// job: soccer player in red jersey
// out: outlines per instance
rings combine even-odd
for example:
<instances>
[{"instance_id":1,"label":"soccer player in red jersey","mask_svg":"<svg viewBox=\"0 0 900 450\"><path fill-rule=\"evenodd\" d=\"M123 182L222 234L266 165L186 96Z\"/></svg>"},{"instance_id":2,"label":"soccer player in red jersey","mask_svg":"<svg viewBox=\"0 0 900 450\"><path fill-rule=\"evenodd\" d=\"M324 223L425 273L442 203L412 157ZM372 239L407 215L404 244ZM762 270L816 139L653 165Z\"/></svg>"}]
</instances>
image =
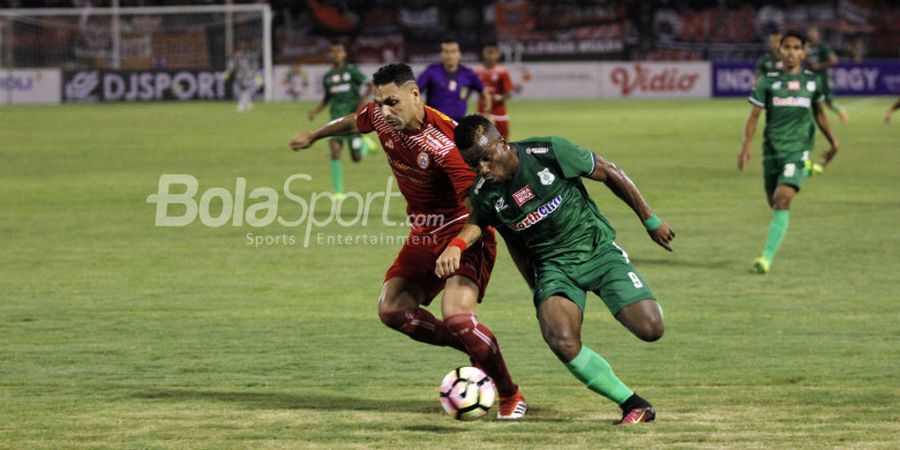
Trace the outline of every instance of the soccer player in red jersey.
<instances>
[{"instance_id":1,"label":"soccer player in red jersey","mask_svg":"<svg viewBox=\"0 0 900 450\"><path fill-rule=\"evenodd\" d=\"M406 64L390 64L380 68L374 75L374 100L352 114L334 120L316 130L300 132L289 142L293 150L308 148L318 139L334 136L377 132L400 190L407 202L407 212L413 224L407 241L386 273L378 308L382 323L418 341L440 346L449 346L467 353L474 364L482 369L494 380L500 395L498 419L520 419L528 407L507 369L497 341L490 329L476 319L475 308L483 297L496 256L496 243L493 232L486 233L481 240L463 250L459 269L445 280L435 276L435 261L446 245L459 245L453 239L466 223L468 209L464 202L475 177L474 173L463 160L452 139L456 122L424 104L412 70ZM438 320L426 308L442 289L441 308L443 320Z\"/></svg>"},{"instance_id":2,"label":"soccer player in red jersey","mask_svg":"<svg viewBox=\"0 0 900 450\"><path fill-rule=\"evenodd\" d=\"M496 45L488 45L483 48L482 63L474 68L485 88L485 94L491 96L492 104L488 111L483 101L479 98L478 113L487 116L494 124L497 129L505 139L509 139L509 118L506 108L505 102L509 99L514 88L510 75L506 68L499 64L501 53Z\"/></svg>"}]
</instances>

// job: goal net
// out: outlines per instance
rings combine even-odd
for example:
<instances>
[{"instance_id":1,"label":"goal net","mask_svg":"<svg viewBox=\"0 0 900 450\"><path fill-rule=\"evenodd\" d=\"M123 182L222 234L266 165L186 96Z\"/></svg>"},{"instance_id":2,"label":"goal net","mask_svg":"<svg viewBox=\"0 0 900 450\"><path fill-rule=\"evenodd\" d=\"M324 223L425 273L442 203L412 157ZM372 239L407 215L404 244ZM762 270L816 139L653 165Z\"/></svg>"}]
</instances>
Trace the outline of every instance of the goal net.
<instances>
[{"instance_id":1,"label":"goal net","mask_svg":"<svg viewBox=\"0 0 900 450\"><path fill-rule=\"evenodd\" d=\"M236 58L251 59L258 68L265 99L272 100L272 66L271 11L268 4L242 4L238 5L216 5L159 7L0 9L0 69L37 68L56 68L66 71L161 71L212 71L225 74Z\"/></svg>"}]
</instances>

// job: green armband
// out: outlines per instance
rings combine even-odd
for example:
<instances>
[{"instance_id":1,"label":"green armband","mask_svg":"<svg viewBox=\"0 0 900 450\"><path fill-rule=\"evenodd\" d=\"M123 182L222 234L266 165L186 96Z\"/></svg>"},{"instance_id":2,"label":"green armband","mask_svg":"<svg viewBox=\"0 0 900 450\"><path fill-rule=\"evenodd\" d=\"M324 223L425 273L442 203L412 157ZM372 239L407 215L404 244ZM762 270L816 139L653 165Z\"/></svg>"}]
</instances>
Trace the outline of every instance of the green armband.
<instances>
[{"instance_id":1,"label":"green armband","mask_svg":"<svg viewBox=\"0 0 900 450\"><path fill-rule=\"evenodd\" d=\"M653 214L647 219L643 221L643 223L646 229L651 232L655 230L661 226L662 222L657 215Z\"/></svg>"}]
</instances>

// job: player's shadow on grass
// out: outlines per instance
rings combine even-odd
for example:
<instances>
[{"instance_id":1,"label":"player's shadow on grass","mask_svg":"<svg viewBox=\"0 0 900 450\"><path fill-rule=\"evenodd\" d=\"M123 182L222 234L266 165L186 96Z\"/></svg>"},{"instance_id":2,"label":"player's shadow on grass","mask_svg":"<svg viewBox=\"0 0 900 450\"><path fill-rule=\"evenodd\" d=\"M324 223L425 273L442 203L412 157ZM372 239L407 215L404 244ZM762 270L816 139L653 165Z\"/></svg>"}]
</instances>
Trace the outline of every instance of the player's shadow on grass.
<instances>
[{"instance_id":1,"label":"player's shadow on grass","mask_svg":"<svg viewBox=\"0 0 900 450\"><path fill-rule=\"evenodd\" d=\"M152 400L187 401L196 400L212 400L216 401L240 403L252 408L267 409L305 409L328 410L377 411L399 411L420 413L435 412L442 412L437 398L433 401L402 399L383 399L361 398L345 396L332 396L317 394L296 394L274 393L244 392L227 392L179 389L152 389L135 392L131 396L137 398Z\"/></svg>"},{"instance_id":2,"label":"player's shadow on grass","mask_svg":"<svg viewBox=\"0 0 900 450\"><path fill-rule=\"evenodd\" d=\"M141 399L168 401L215 401L240 403L250 408L265 409L308 409L330 411L397 411L413 413L427 413L444 414L437 399L433 401L400 399L377 399L342 396L332 396L317 394L295 394L248 392L228 392L180 389L149 389L132 393L130 397ZM569 422L567 418L557 417L553 409L543 408L529 408L528 422ZM411 431L452 432L461 430L447 427L416 426L407 427ZM491 414L496 414L493 409Z\"/></svg>"},{"instance_id":3,"label":"player's shadow on grass","mask_svg":"<svg viewBox=\"0 0 900 450\"><path fill-rule=\"evenodd\" d=\"M634 258L630 258L632 264L638 266L642 265L655 266L665 266L688 267L709 269L724 268L728 268L732 265L732 261L722 260L710 260L706 261L696 260L674 260L662 258L657 259L649 258Z\"/></svg>"}]
</instances>

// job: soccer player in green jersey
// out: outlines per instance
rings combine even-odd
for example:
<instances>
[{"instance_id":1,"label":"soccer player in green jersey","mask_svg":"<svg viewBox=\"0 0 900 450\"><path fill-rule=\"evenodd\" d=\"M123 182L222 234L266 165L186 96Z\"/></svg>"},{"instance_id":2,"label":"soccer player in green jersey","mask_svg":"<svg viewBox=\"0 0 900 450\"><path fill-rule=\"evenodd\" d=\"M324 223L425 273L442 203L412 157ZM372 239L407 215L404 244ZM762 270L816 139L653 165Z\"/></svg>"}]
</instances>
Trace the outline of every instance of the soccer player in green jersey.
<instances>
[{"instance_id":1,"label":"soccer player in green jersey","mask_svg":"<svg viewBox=\"0 0 900 450\"><path fill-rule=\"evenodd\" d=\"M372 85L358 68L347 63L347 53L344 44L340 42L332 42L329 51L332 67L323 77L324 97L320 104L308 113L309 120L313 120L326 106L330 104L330 115L333 120L355 113L362 100L371 93ZM354 162L359 162L366 153L370 144L360 133L348 136L332 137L330 140L332 180L337 198L342 198L344 190L341 154L344 140L346 140L351 152L351 157ZM360 96L360 87L366 86L365 92Z\"/></svg>"},{"instance_id":2,"label":"soccer player in green jersey","mask_svg":"<svg viewBox=\"0 0 900 450\"><path fill-rule=\"evenodd\" d=\"M762 56L758 59L755 66L756 78L758 79L766 73L781 69L782 65L780 57L780 43L782 35L781 33L772 33L769 37L769 52Z\"/></svg>"},{"instance_id":3,"label":"soccer player in green jersey","mask_svg":"<svg viewBox=\"0 0 900 450\"><path fill-rule=\"evenodd\" d=\"M828 68L835 65L839 62L837 55L827 44L822 41L819 31L816 27L810 27L807 31L807 40L809 44L809 48L807 52L809 67L813 72L822 78L822 85L824 100L827 106L838 114L840 119L844 123L848 123L849 117L845 110L837 103L830 85L830 79L828 73Z\"/></svg>"},{"instance_id":4,"label":"soccer player in green jersey","mask_svg":"<svg viewBox=\"0 0 900 450\"><path fill-rule=\"evenodd\" d=\"M743 170L750 160L750 147L761 111L766 109L766 119L763 148L764 183L768 202L774 211L763 255L754 261L755 270L759 273L767 273L788 227L790 203L808 176L824 169L837 153L838 143L831 129L821 104L825 100L821 77L801 67L805 54L805 44L803 36L798 33L787 33L782 37L781 47L783 70L767 73L757 81L749 100L752 105L749 117L745 125L743 142L738 157L738 169ZM809 153L813 150L816 124L830 143L830 149L823 154L821 165L811 163Z\"/></svg>"},{"instance_id":5,"label":"soccer player in green jersey","mask_svg":"<svg viewBox=\"0 0 900 450\"><path fill-rule=\"evenodd\" d=\"M503 235L521 273L531 287L542 335L551 349L573 375L593 391L615 402L622 408L623 414L617 424L648 422L655 419L655 409L617 378L607 361L581 342L581 330L587 290L597 294L619 322L644 341L656 341L663 335L664 327L661 311L646 281L631 264L627 253L614 243L615 231L587 193L581 178L600 181L634 210L655 242L670 252L674 233L667 224L656 216L628 176L613 163L562 138L544 137L508 143L489 120L474 114L464 118L455 130L455 141L464 159L478 174L469 193L470 214L464 227L438 258L435 273L443 278L458 269L462 251L477 240L485 226L494 226Z\"/></svg>"}]
</instances>

